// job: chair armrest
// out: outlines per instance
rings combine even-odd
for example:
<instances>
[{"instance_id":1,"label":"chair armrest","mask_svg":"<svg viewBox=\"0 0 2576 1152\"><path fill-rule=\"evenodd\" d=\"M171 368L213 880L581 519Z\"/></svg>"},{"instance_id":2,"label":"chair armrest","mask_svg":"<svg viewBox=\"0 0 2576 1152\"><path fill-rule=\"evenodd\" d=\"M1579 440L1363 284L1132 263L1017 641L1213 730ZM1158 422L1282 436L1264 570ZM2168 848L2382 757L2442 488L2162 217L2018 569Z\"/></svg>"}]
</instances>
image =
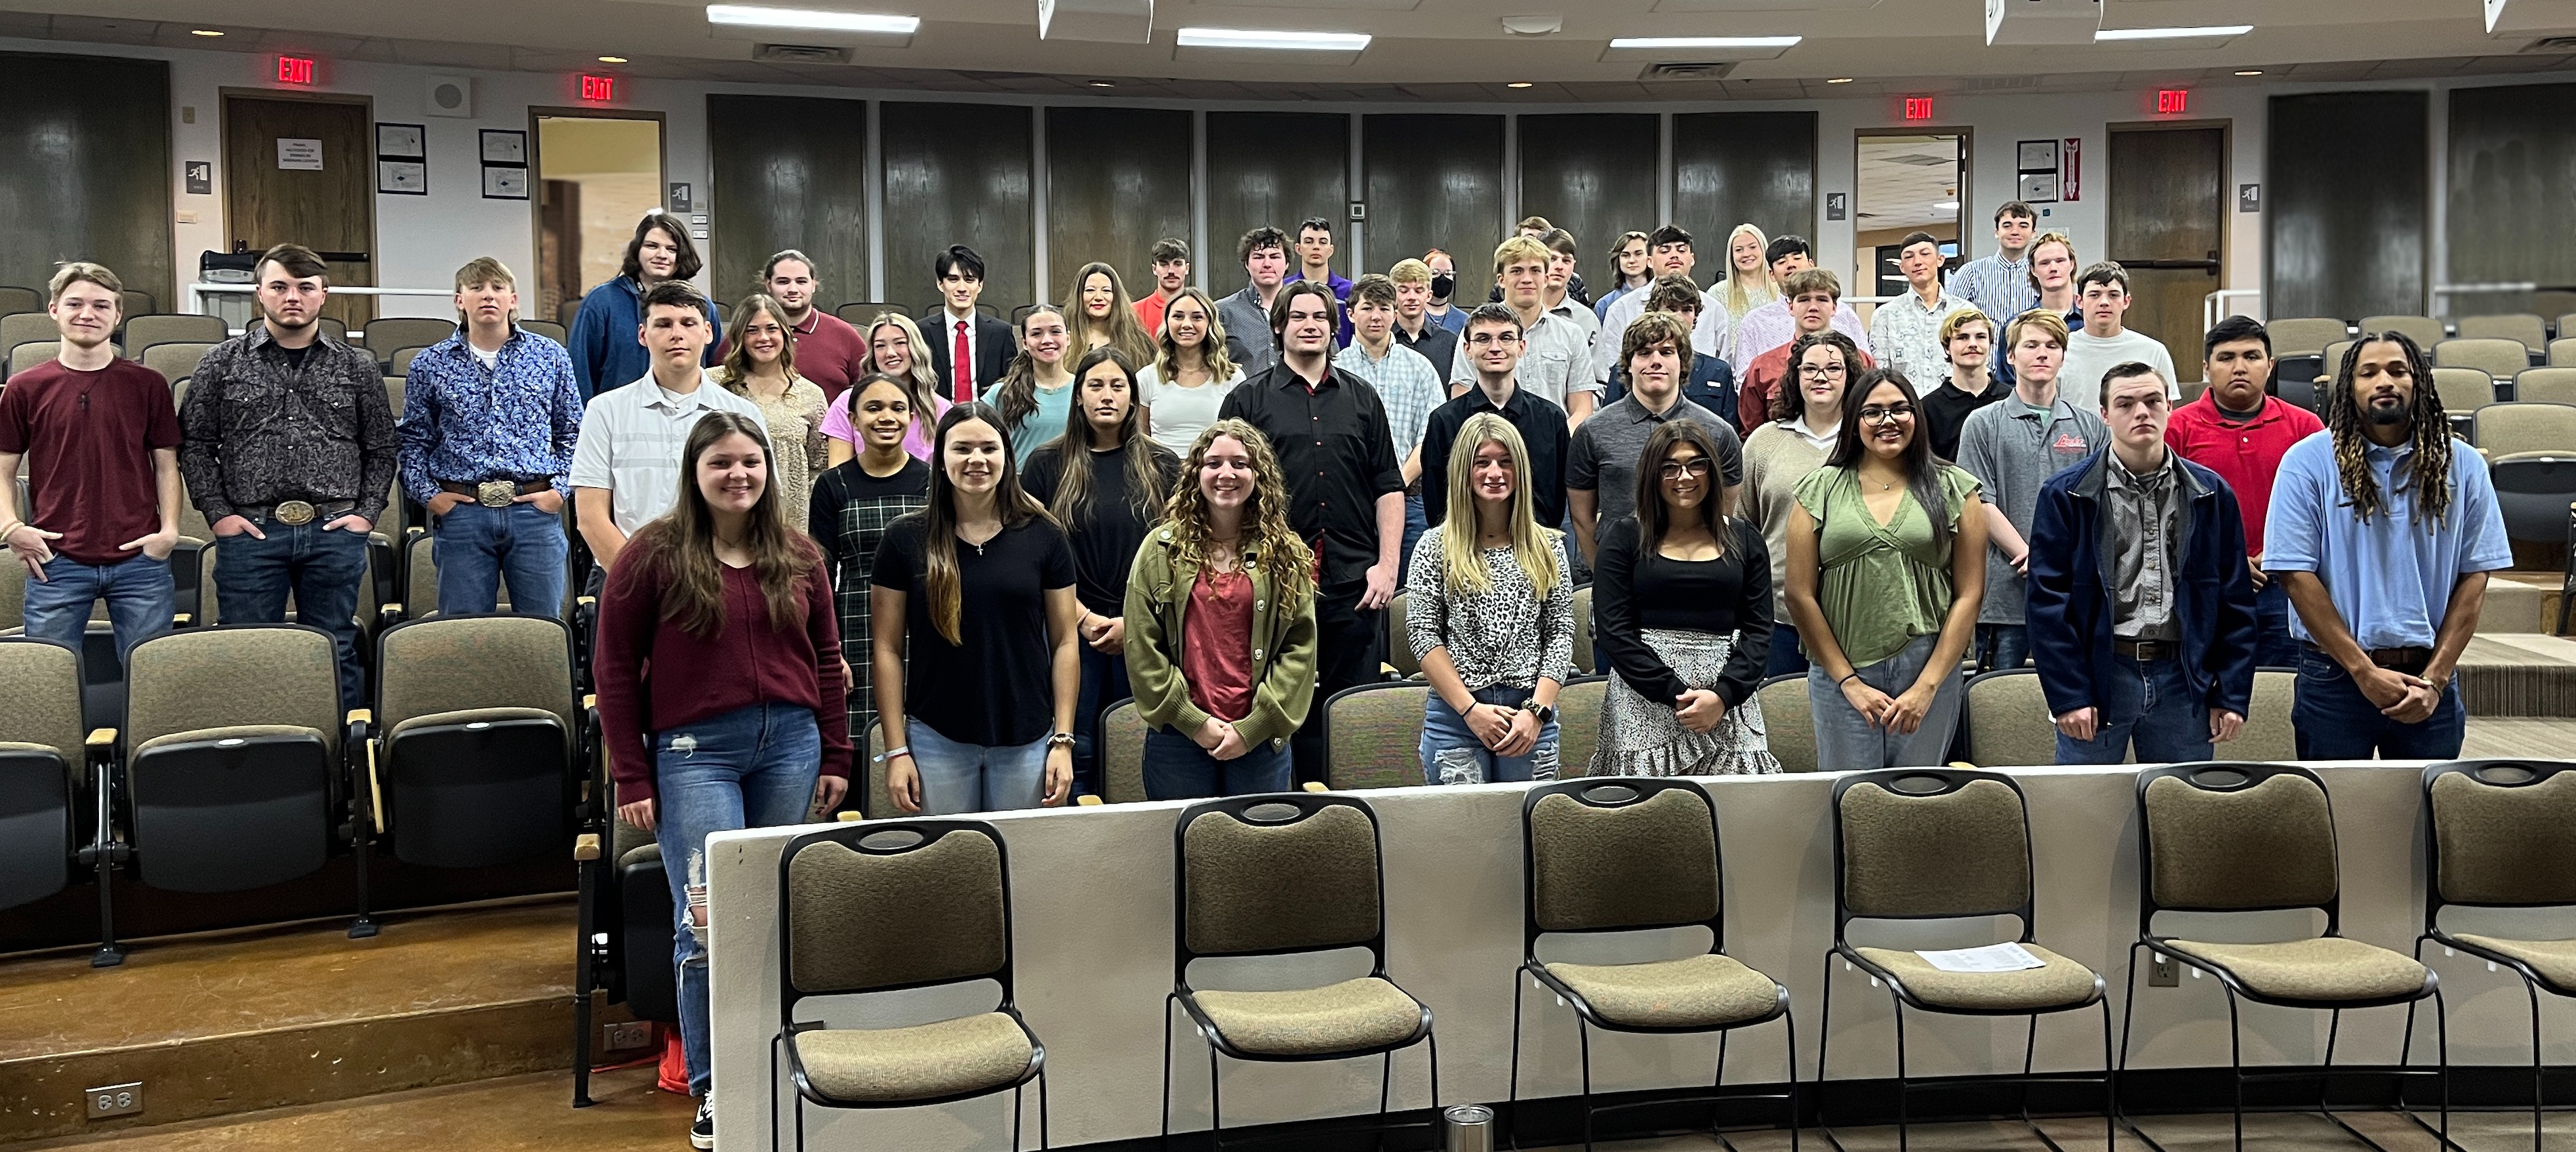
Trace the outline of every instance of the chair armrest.
<instances>
[{"instance_id":1,"label":"chair armrest","mask_svg":"<svg viewBox=\"0 0 2576 1152\"><path fill-rule=\"evenodd\" d=\"M1076 798L1075 805L1081 807L1092 807L1103 806L1104 802L1099 796L1086 794Z\"/></svg>"},{"instance_id":2,"label":"chair armrest","mask_svg":"<svg viewBox=\"0 0 2576 1152\"><path fill-rule=\"evenodd\" d=\"M119 737L118 729L111 727L101 727L88 732L84 742L86 747L94 754L113 750Z\"/></svg>"},{"instance_id":3,"label":"chair armrest","mask_svg":"<svg viewBox=\"0 0 2576 1152\"><path fill-rule=\"evenodd\" d=\"M1330 791L1324 782L1309 781L1302 785L1302 790L1309 793L1321 794Z\"/></svg>"},{"instance_id":4,"label":"chair armrest","mask_svg":"<svg viewBox=\"0 0 2576 1152\"><path fill-rule=\"evenodd\" d=\"M596 833L585 833L576 837L573 853L573 858L577 861L586 862L599 860L603 854L602 837Z\"/></svg>"},{"instance_id":5,"label":"chair armrest","mask_svg":"<svg viewBox=\"0 0 2576 1152\"><path fill-rule=\"evenodd\" d=\"M1979 766L1973 763L1962 760L1948 762L1948 768L1971 771L1979 770Z\"/></svg>"},{"instance_id":6,"label":"chair armrest","mask_svg":"<svg viewBox=\"0 0 2576 1152\"><path fill-rule=\"evenodd\" d=\"M865 818L863 813L854 810L840 812L835 815L836 822L845 823L860 822Z\"/></svg>"},{"instance_id":7,"label":"chair armrest","mask_svg":"<svg viewBox=\"0 0 2576 1152\"><path fill-rule=\"evenodd\" d=\"M406 617L407 611L404 602L395 601L379 605L379 627L388 627L402 622Z\"/></svg>"},{"instance_id":8,"label":"chair armrest","mask_svg":"<svg viewBox=\"0 0 2576 1152\"><path fill-rule=\"evenodd\" d=\"M194 614L187 612L178 612L173 614L173 629L180 629L188 628L194 625Z\"/></svg>"}]
</instances>

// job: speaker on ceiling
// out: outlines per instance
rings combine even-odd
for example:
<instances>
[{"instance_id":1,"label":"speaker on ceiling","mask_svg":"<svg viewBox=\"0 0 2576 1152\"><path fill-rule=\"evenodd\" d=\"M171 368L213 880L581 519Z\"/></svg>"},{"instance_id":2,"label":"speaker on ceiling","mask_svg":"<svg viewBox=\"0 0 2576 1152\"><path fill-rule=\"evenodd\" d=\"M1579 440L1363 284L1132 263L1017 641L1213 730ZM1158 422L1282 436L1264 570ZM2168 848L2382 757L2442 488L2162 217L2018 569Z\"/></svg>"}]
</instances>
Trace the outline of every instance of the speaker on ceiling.
<instances>
[{"instance_id":1,"label":"speaker on ceiling","mask_svg":"<svg viewBox=\"0 0 2576 1152\"><path fill-rule=\"evenodd\" d=\"M470 77L458 75L430 75L425 80L424 113L431 116L466 118L474 116L473 83Z\"/></svg>"}]
</instances>

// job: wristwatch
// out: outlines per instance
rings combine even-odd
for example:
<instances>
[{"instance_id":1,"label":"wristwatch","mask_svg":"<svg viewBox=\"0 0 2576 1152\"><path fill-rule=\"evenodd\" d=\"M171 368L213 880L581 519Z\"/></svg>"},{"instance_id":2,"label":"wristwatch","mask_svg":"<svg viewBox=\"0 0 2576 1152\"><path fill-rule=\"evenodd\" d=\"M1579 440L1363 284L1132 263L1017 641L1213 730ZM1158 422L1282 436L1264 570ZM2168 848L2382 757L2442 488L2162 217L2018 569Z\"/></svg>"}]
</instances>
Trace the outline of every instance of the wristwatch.
<instances>
[{"instance_id":1,"label":"wristwatch","mask_svg":"<svg viewBox=\"0 0 2576 1152\"><path fill-rule=\"evenodd\" d=\"M1553 706L1540 704L1533 697L1519 705L1519 710L1533 713L1542 728L1556 719L1556 710Z\"/></svg>"}]
</instances>

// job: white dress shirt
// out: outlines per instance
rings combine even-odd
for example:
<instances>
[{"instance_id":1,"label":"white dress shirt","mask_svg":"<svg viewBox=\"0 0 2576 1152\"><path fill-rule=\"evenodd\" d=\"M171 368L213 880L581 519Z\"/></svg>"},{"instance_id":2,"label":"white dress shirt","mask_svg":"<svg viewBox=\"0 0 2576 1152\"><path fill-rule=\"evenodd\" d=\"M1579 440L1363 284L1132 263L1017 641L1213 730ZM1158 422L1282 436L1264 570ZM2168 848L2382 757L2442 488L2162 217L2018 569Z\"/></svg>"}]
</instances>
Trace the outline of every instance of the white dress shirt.
<instances>
[{"instance_id":1,"label":"white dress shirt","mask_svg":"<svg viewBox=\"0 0 2576 1152\"><path fill-rule=\"evenodd\" d=\"M974 376L975 366L980 355L977 313L971 312L962 319L942 306L939 331L928 335L951 360L950 378L940 381L940 394L953 401L958 394L956 374L963 370L967 395L976 395L981 389ZM954 358L955 347L961 323L966 338L967 356L961 368ZM916 352L926 356L927 352Z\"/></svg>"}]
</instances>

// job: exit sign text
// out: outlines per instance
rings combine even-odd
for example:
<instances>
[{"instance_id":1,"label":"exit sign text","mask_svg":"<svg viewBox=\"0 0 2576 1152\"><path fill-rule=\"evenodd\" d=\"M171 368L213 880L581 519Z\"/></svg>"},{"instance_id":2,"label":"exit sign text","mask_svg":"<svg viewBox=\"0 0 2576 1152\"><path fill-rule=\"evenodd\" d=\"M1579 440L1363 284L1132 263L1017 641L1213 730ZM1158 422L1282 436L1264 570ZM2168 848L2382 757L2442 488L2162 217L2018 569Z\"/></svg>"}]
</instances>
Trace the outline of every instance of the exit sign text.
<instances>
[{"instance_id":1,"label":"exit sign text","mask_svg":"<svg viewBox=\"0 0 2576 1152\"><path fill-rule=\"evenodd\" d=\"M1931 97L1905 97L1903 103L1903 118L1907 121L1925 121L1933 118L1933 101Z\"/></svg>"},{"instance_id":2,"label":"exit sign text","mask_svg":"<svg viewBox=\"0 0 2576 1152\"><path fill-rule=\"evenodd\" d=\"M592 102L609 102L615 99L615 80L607 76L585 74L580 77L579 91L581 100Z\"/></svg>"},{"instance_id":3,"label":"exit sign text","mask_svg":"<svg viewBox=\"0 0 2576 1152\"><path fill-rule=\"evenodd\" d=\"M2156 92L2156 112L2163 115L2182 114L2187 113L2188 90L2167 89Z\"/></svg>"},{"instance_id":4,"label":"exit sign text","mask_svg":"<svg viewBox=\"0 0 2576 1152\"><path fill-rule=\"evenodd\" d=\"M306 86L315 84L315 62L313 58L280 55L276 62L276 78L279 83Z\"/></svg>"}]
</instances>

